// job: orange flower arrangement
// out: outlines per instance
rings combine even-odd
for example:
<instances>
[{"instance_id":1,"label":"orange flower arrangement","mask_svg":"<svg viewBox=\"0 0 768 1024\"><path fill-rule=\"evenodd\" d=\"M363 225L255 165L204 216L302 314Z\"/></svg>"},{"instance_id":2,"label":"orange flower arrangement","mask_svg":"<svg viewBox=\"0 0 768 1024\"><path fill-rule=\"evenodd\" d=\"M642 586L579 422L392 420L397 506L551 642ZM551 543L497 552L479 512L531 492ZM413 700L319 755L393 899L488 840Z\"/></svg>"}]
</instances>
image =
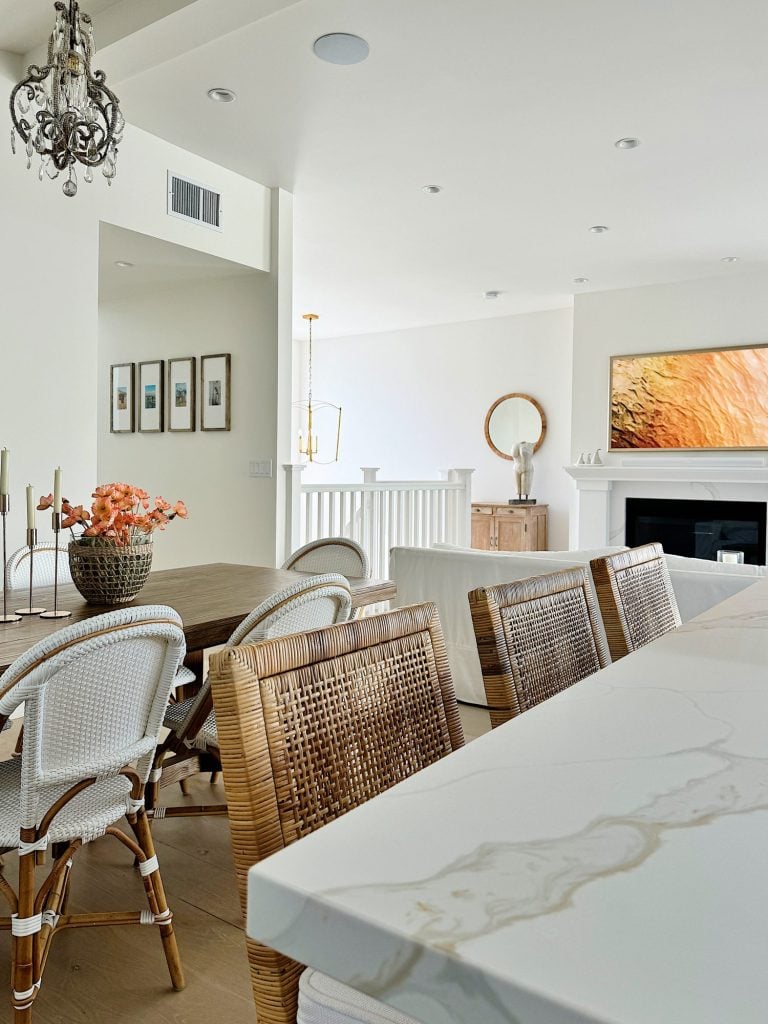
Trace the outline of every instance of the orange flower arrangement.
<instances>
[{"instance_id":1,"label":"orange flower arrangement","mask_svg":"<svg viewBox=\"0 0 768 1024\"><path fill-rule=\"evenodd\" d=\"M118 547L125 547L138 543L146 543L146 539L156 530L163 530L175 518L187 519L188 511L183 501L178 501L172 505L161 497L156 497L152 508L149 493L126 483L110 483L96 488L92 495L94 500L88 512L83 505L74 506L68 501L62 501L63 528L70 529L74 538L74 526L83 527L80 537L91 539L92 544L102 542ZM40 499L38 510L45 510L53 507L53 494Z\"/></svg>"}]
</instances>

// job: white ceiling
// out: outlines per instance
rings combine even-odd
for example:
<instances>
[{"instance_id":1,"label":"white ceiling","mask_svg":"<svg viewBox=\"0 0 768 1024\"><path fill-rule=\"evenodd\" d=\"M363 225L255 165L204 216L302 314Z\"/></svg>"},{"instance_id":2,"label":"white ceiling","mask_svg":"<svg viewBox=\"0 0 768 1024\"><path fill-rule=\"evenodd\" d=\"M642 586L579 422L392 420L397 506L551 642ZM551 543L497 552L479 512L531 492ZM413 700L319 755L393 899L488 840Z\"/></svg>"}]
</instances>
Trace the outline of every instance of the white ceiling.
<instances>
[{"instance_id":1,"label":"white ceiling","mask_svg":"<svg viewBox=\"0 0 768 1024\"><path fill-rule=\"evenodd\" d=\"M0 27L0 48L16 54L26 54L44 41L50 36L54 23L55 15L53 3L42 0L4 0L0 5L0 13L2 20ZM95 17L108 8L120 3L126 3L130 0L83 0L81 6L82 10Z\"/></svg>"},{"instance_id":2,"label":"white ceiling","mask_svg":"<svg viewBox=\"0 0 768 1024\"><path fill-rule=\"evenodd\" d=\"M102 222L100 229L99 264L99 302L120 301L151 289L177 284L192 284L196 282L231 277L253 275L259 272L211 255ZM117 261L133 263L133 267L121 268L116 266Z\"/></svg>"},{"instance_id":3,"label":"white ceiling","mask_svg":"<svg viewBox=\"0 0 768 1024\"><path fill-rule=\"evenodd\" d=\"M273 14L117 83L127 118L142 127L269 185L280 185L296 193L295 305L299 332L301 311L320 312L319 335L359 333L556 307L570 303L574 276L591 279L581 290L599 290L749 271L768 258L768 131L764 130L768 83L768 6L761 0L516 0L308 0L259 7ZM371 55L361 66L335 67L314 58L312 40L328 31L353 31L370 41ZM239 102L230 105L210 104L204 93L213 85L234 88ZM639 150L616 151L613 141L629 134L643 139ZM438 197L422 194L422 184L445 186ZM488 288L505 293L494 303L481 298ZM587 231L596 222L612 229L600 237ZM742 257L738 264L719 263L728 254ZM0 0L0 9L32 6ZM238 0L219 0L223 14Z\"/></svg>"}]
</instances>

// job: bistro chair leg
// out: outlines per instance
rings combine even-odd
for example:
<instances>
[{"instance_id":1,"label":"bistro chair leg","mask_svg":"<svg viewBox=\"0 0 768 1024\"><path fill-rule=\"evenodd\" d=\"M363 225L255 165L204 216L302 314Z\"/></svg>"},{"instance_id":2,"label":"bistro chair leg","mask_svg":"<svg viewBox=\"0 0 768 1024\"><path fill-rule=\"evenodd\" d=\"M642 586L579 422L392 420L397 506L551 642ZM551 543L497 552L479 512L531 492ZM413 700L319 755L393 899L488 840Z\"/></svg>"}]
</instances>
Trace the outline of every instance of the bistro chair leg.
<instances>
[{"instance_id":1,"label":"bistro chair leg","mask_svg":"<svg viewBox=\"0 0 768 1024\"><path fill-rule=\"evenodd\" d=\"M173 987L179 992L186 986L182 966L172 923L172 914L169 909L157 861L149 823L146 813L142 808L135 817L131 816L128 820L140 847L153 869L145 874L140 863L140 868L150 909L159 925L161 938ZM166 917L168 923L162 923Z\"/></svg>"}]
</instances>

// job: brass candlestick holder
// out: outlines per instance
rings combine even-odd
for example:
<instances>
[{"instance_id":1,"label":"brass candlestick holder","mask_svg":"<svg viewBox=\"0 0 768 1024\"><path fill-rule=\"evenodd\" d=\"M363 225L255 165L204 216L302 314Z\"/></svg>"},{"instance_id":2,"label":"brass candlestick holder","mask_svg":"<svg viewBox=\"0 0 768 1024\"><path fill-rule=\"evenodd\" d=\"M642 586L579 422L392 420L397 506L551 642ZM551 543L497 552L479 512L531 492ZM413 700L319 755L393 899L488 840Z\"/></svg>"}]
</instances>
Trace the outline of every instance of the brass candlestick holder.
<instances>
[{"instance_id":1,"label":"brass candlestick holder","mask_svg":"<svg viewBox=\"0 0 768 1024\"><path fill-rule=\"evenodd\" d=\"M33 607L32 602L33 584L34 551L37 544L37 530L34 528L27 528L27 544L29 548L29 561L30 565L29 574L29 607L16 609L17 614L21 616L39 615L47 610L41 607Z\"/></svg>"},{"instance_id":2,"label":"brass candlestick holder","mask_svg":"<svg viewBox=\"0 0 768 1024\"><path fill-rule=\"evenodd\" d=\"M54 606L53 610L43 611L40 617L46 619L54 619L65 618L71 616L71 612L67 610L62 610L58 608L58 588L59 546L59 536L62 526L62 513L52 512L52 525L54 536Z\"/></svg>"},{"instance_id":3,"label":"brass candlestick holder","mask_svg":"<svg viewBox=\"0 0 768 1024\"><path fill-rule=\"evenodd\" d=\"M2 518L2 550L3 572L3 605L1 623L9 623L21 621L21 616L14 613L8 615L7 606L7 549L6 526L7 517L10 510L10 500L8 494L0 494L0 515Z\"/></svg>"}]
</instances>

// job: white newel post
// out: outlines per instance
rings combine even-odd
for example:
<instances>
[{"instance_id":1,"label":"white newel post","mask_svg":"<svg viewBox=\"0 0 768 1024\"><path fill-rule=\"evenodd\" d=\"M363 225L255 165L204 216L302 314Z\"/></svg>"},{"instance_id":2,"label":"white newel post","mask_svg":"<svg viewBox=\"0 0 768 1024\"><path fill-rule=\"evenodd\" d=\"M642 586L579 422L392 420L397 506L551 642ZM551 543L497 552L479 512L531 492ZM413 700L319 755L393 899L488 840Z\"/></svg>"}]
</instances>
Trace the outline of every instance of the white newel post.
<instances>
[{"instance_id":1,"label":"white newel post","mask_svg":"<svg viewBox=\"0 0 768 1024\"><path fill-rule=\"evenodd\" d=\"M377 483L377 477L380 467L360 467L363 474L363 483Z\"/></svg>"},{"instance_id":2,"label":"white newel post","mask_svg":"<svg viewBox=\"0 0 768 1024\"><path fill-rule=\"evenodd\" d=\"M286 521L285 526L285 556L286 560L301 544L301 525L302 475L304 468L304 464L284 464L284 469L286 473L285 496Z\"/></svg>"},{"instance_id":3,"label":"white newel post","mask_svg":"<svg viewBox=\"0 0 768 1024\"><path fill-rule=\"evenodd\" d=\"M472 503L471 486L471 480L474 468L454 468L449 471L449 479L462 484L462 489L459 493L457 505L455 528L456 544L465 547L471 547L471 507Z\"/></svg>"}]
</instances>

